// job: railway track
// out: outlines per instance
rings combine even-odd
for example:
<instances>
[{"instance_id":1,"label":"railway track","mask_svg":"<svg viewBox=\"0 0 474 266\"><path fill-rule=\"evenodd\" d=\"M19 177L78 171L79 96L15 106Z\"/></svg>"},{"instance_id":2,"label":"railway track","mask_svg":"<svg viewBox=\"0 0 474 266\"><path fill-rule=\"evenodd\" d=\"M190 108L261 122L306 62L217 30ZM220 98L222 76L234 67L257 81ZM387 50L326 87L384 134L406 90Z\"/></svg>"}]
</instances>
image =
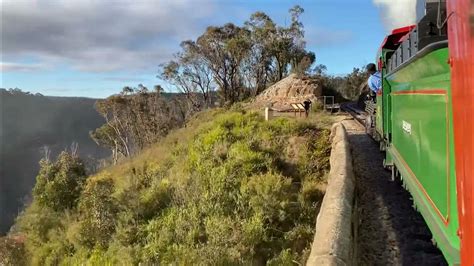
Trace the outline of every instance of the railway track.
<instances>
[{"instance_id":1,"label":"railway track","mask_svg":"<svg viewBox=\"0 0 474 266\"><path fill-rule=\"evenodd\" d=\"M359 219L357 242L357 264L362 265L448 265L440 251L432 241L432 236L422 216L413 207L413 202L410 195L399 182L391 182L391 173L383 168L383 156L373 139L366 134L365 123L367 113L359 108L356 103L346 103L341 105L341 110L351 115L355 119L342 122L346 127L353 154L353 161L356 180L356 196L358 204L357 210Z\"/></svg>"},{"instance_id":2,"label":"railway track","mask_svg":"<svg viewBox=\"0 0 474 266\"><path fill-rule=\"evenodd\" d=\"M367 114L367 113L359 108L358 107L356 102L350 102L346 103L342 103L340 106L340 107L341 110L346 112L352 116L361 126L365 127L365 122Z\"/></svg>"}]
</instances>

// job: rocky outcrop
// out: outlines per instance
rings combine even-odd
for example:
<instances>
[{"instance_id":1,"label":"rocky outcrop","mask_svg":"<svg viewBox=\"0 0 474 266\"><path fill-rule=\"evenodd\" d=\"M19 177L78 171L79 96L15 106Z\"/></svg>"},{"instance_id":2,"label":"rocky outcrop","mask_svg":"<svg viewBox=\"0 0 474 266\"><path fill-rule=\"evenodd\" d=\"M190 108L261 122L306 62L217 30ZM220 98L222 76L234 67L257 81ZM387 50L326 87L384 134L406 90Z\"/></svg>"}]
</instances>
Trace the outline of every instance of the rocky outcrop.
<instances>
[{"instance_id":1,"label":"rocky outcrop","mask_svg":"<svg viewBox=\"0 0 474 266\"><path fill-rule=\"evenodd\" d=\"M307 99L309 99L314 102L318 96L321 96L322 92L322 87L317 79L304 76L300 77L296 74L292 74L276 83L268 88L259 95L256 98L252 104L255 108L270 107L279 110L291 109L290 103L301 103Z\"/></svg>"}]
</instances>

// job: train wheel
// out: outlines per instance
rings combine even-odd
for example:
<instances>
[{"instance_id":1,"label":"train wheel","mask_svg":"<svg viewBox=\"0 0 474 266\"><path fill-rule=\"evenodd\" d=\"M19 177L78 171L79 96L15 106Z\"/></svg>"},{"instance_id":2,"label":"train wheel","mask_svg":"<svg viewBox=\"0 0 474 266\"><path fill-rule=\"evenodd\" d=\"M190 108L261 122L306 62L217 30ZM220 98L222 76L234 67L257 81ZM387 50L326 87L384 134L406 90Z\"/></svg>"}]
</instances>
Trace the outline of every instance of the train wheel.
<instances>
[{"instance_id":1,"label":"train wheel","mask_svg":"<svg viewBox=\"0 0 474 266\"><path fill-rule=\"evenodd\" d=\"M391 169L391 180L393 183L396 179L396 171L397 171L395 166L392 166Z\"/></svg>"},{"instance_id":2,"label":"train wheel","mask_svg":"<svg viewBox=\"0 0 474 266\"><path fill-rule=\"evenodd\" d=\"M392 182L396 182L398 184L403 185L403 178L400 172L396 166L395 164L391 167L392 173Z\"/></svg>"},{"instance_id":3,"label":"train wheel","mask_svg":"<svg viewBox=\"0 0 474 266\"><path fill-rule=\"evenodd\" d=\"M374 136L374 128L372 126L373 122L372 124L373 119L372 121L372 115L371 117L370 115L365 118L365 128L366 134L367 134L372 137Z\"/></svg>"},{"instance_id":4,"label":"train wheel","mask_svg":"<svg viewBox=\"0 0 474 266\"><path fill-rule=\"evenodd\" d=\"M386 151L386 146L385 141L381 140L379 143L379 150L382 151Z\"/></svg>"},{"instance_id":5,"label":"train wheel","mask_svg":"<svg viewBox=\"0 0 474 266\"><path fill-rule=\"evenodd\" d=\"M383 166L385 170L390 171L391 171L391 170L393 166L392 164L387 164L386 159L384 159L383 162Z\"/></svg>"}]
</instances>

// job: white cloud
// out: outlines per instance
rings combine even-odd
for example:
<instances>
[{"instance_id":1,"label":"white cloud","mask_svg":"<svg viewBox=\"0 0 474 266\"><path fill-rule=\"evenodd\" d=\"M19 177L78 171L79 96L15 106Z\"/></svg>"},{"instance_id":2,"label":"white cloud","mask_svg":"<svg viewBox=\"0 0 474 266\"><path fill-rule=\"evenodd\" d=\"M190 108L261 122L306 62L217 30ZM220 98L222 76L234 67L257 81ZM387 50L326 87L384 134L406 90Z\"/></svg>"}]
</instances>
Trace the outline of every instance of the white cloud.
<instances>
[{"instance_id":1,"label":"white cloud","mask_svg":"<svg viewBox=\"0 0 474 266\"><path fill-rule=\"evenodd\" d=\"M179 43L184 40L195 38L204 31L208 24L219 24L237 19L244 20L255 10L248 10L241 7L242 3L229 4L229 2L218 0L59 0L0 0L2 11L2 18L0 22L2 33L2 60L8 62L33 61L39 64L19 64L11 63L2 67L2 71L31 71L43 69L39 66L58 67L66 67L85 72L102 72L125 71L129 73L153 73L159 64L170 59L173 54L179 50ZM325 47L348 41L353 37L351 31L339 30L331 30L320 27L311 27L306 24L306 38L308 46Z\"/></svg>"},{"instance_id":2,"label":"white cloud","mask_svg":"<svg viewBox=\"0 0 474 266\"><path fill-rule=\"evenodd\" d=\"M83 71L100 72L128 69L139 69L155 67L162 61L169 59L181 40L193 38L202 30L200 22L215 12L214 0L202 0L198 1L188 0L159 0L153 1L141 0L137 1L129 0L103 1L81 0L10 0L1 2L2 8L2 18L0 22L2 31L2 56L9 61L16 61L20 58L32 58L49 63L68 63L75 69ZM12 69L12 64L6 68Z\"/></svg>"},{"instance_id":3,"label":"white cloud","mask_svg":"<svg viewBox=\"0 0 474 266\"><path fill-rule=\"evenodd\" d=\"M28 64L20 63L4 62L0 62L0 72L29 72L41 70L45 70L49 68L48 66L41 64Z\"/></svg>"},{"instance_id":4,"label":"white cloud","mask_svg":"<svg viewBox=\"0 0 474 266\"><path fill-rule=\"evenodd\" d=\"M381 11L381 17L386 29L389 31L393 30L393 29L411 25L416 23L416 0L373 0L373 2Z\"/></svg>"}]
</instances>

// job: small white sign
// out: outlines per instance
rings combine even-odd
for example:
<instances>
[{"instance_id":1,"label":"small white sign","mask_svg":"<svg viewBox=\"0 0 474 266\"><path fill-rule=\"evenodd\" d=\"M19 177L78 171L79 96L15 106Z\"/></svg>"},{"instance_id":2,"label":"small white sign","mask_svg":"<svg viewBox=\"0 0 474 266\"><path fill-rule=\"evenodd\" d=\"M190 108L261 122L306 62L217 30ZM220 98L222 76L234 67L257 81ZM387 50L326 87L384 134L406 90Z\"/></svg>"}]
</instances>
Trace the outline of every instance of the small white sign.
<instances>
[{"instance_id":1,"label":"small white sign","mask_svg":"<svg viewBox=\"0 0 474 266\"><path fill-rule=\"evenodd\" d=\"M411 124L403 120L402 123L402 127L405 132L411 135Z\"/></svg>"}]
</instances>

